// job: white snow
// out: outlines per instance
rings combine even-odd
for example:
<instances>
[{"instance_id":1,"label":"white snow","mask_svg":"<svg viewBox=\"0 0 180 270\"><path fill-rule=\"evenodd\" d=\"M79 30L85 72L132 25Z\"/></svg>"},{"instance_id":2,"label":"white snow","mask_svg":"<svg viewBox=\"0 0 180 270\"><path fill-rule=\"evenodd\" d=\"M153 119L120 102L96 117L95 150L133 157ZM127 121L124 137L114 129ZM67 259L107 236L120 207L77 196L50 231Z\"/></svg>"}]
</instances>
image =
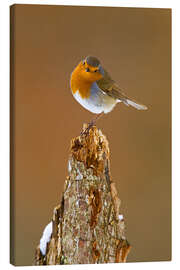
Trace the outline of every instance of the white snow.
<instances>
[{"instance_id":1,"label":"white snow","mask_svg":"<svg viewBox=\"0 0 180 270\"><path fill-rule=\"evenodd\" d=\"M119 220L123 220L124 218L122 214L118 215Z\"/></svg>"},{"instance_id":2,"label":"white snow","mask_svg":"<svg viewBox=\"0 0 180 270\"><path fill-rule=\"evenodd\" d=\"M43 232L43 234L40 240L40 249L42 254L45 255L46 253L47 244L50 240L52 233L52 220L45 228Z\"/></svg>"}]
</instances>

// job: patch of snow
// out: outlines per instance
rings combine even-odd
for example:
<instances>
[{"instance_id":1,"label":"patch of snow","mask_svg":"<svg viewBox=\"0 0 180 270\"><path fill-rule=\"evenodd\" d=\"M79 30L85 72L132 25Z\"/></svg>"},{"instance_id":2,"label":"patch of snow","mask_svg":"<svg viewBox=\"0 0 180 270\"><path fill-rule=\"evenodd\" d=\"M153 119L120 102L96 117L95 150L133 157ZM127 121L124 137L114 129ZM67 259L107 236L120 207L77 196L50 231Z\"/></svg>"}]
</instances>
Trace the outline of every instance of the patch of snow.
<instances>
[{"instance_id":1,"label":"patch of snow","mask_svg":"<svg viewBox=\"0 0 180 270\"><path fill-rule=\"evenodd\" d=\"M45 228L43 232L43 234L40 240L40 249L42 254L45 255L46 253L47 244L50 240L52 233L52 220Z\"/></svg>"},{"instance_id":2,"label":"patch of snow","mask_svg":"<svg viewBox=\"0 0 180 270\"><path fill-rule=\"evenodd\" d=\"M118 215L119 220L123 220L124 218L122 214Z\"/></svg>"}]
</instances>

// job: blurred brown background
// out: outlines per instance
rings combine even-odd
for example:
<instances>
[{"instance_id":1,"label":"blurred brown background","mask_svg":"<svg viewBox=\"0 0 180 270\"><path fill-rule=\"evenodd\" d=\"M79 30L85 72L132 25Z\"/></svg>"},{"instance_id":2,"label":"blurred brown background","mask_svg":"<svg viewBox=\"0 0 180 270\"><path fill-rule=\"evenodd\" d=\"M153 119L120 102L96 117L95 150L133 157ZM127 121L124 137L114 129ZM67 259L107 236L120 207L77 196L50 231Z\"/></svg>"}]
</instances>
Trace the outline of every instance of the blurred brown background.
<instances>
[{"instance_id":1,"label":"blurred brown background","mask_svg":"<svg viewBox=\"0 0 180 270\"><path fill-rule=\"evenodd\" d=\"M15 147L14 164L14 195L13 199L14 219L12 226L14 233L14 252L16 265L32 265L36 246L39 242L44 228L50 220L52 216L53 209L59 202L63 189L64 180L67 175L67 163L71 138L79 134L83 123L90 121L93 115L78 104L71 94L69 84L70 75L73 69L81 59L88 55L98 56L102 64L125 91L130 96L150 107L148 111L138 111L120 104L109 114L99 120L97 124L108 138L111 151L111 171L113 179L116 183L122 203L122 209L127 225L127 237L133 248L128 257L128 262L169 260L171 256L171 85L171 10L165 9L115 8L26 5L15 5L15 23L12 28L15 35L14 53L15 57L14 82L14 113L15 133L13 137Z\"/></svg>"}]
</instances>

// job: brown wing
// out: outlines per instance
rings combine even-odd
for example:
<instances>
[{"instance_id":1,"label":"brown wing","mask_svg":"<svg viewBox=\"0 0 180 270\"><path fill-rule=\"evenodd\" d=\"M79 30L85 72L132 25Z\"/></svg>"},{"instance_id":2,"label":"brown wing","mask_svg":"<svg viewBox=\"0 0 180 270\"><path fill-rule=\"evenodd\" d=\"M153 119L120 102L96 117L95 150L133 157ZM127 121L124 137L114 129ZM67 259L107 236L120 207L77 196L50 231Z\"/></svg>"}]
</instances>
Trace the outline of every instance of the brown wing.
<instances>
[{"instance_id":1,"label":"brown wing","mask_svg":"<svg viewBox=\"0 0 180 270\"><path fill-rule=\"evenodd\" d=\"M123 92L117 84L112 79L106 70L104 70L104 77L98 81L97 80L97 85L98 85L100 89L108 95L112 97L121 101L128 106L130 105L134 107L139 110L146 110L147 108L146 106L138 103L134 100L130 98L125 94Z\"/></svg>"}]
</instances>

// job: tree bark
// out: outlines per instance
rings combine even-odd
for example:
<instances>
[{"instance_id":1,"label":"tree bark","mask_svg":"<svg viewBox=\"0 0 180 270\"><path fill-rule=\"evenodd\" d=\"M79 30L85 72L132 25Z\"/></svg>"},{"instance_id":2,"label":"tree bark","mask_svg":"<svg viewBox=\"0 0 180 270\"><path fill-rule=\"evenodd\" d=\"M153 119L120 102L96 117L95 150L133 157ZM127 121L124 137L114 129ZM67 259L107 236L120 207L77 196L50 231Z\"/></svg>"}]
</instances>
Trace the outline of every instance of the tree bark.
<instances>
[{"instance_id":1,"label":"tree bark","mask_svg":"<svg viewBox=\"0 0 180 270\"><path fill-rule=\"evenodd\" d=\"M88 134L83 134L71 140L70 158L69 156L68 169L69 174L65 181L64 192L59 206L55 207L52 220L52 234L49 242L47 246L45 255L42 254L39 244L36 250L35 261L35 265L77 264L109 263L120 262L125 262L128 254L131 248L125 236L125 222L120 210L120 202L115 185L111 178L110 172L109 149L107 138L94 125L90 130ZM88 127L84 125L84 130Z\"/></svg>"}]
</instances>

